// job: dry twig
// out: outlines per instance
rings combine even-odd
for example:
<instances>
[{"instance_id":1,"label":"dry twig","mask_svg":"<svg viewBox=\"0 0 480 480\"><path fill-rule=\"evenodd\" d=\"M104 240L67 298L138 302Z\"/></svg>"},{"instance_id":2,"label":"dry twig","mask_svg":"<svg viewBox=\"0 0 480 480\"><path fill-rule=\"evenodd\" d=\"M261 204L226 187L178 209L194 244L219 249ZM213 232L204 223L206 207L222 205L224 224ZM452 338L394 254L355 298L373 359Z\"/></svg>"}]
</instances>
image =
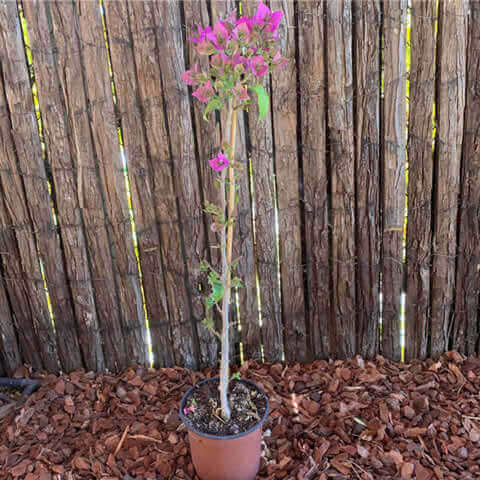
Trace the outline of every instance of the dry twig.
<instances>
[{"instance_id":1,"label":"dry twig","mask_svg":"<svg viewBox=\"0 0 480 480\"><path fill-rule=\"evenodd\" d=\"M121 438L114 452L114 457L117 455L121 448L124 442L130 427L128 424L125 428Z\"/></svg>"}]
</instances>

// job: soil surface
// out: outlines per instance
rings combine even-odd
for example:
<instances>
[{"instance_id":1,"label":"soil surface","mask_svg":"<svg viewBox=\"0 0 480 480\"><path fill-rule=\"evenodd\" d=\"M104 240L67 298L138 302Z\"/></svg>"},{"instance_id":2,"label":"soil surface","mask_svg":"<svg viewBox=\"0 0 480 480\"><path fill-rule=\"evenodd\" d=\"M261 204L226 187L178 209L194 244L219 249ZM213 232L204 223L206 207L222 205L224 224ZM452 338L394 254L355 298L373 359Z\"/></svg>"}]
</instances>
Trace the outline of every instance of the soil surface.
<instances>
[{"instance_id":1,"label":"soil surface","mask_svg":"<svg viewBox=\"0 0 480 480\"><path fill-rule=\"evenodd\" d=\"M231 411L231 417L228 422L224 421L221 415L219 388L219 382L215 380L197 386L187 399L184 413L189 422L198 430L203 433L222 436L239 434L247 431L258 423L264 417L266 406L265 396L257 389L249 384L234 380L229 383L229 396Z\"/></svg>"},{"instance_id":2,"label":"soil surface","mask_svg":"<svg viewBox=\"0 0 480 480\"><path fill-rule=\"evenodd\" d=\"M262 364L247 361L240 370L241 376L257 383L269 396L270 412L264 426L264 445L259 480L289 479L298 480L472 480L480 478L480 360L476 357L466 358L455 352L450 352L437 361L431 360L409 364L392 363L378 356L374 362L359 358L345 361L317 361L308 365ZM96 374L79 371L63 377L46 376L41 388L0 422L0 479L51 480L100 479L104 480L197 479L189 456L187 432L178 415L179 403L184 393L201 379L217 376L214 370L195 372L180 368L160 369L131 368L119 375Z\"/></svg>"}]
</instances>

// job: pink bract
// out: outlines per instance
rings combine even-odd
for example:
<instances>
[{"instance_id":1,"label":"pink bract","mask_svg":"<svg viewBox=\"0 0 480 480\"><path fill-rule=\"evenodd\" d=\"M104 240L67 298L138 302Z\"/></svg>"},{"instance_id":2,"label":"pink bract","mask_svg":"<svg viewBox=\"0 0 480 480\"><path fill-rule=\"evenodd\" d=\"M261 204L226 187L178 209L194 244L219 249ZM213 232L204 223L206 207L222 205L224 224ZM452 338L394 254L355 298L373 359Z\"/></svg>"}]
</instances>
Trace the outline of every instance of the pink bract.
<instances>
[{"instance_id":1,"label":"pink bract","mask_svg":"<svg viewBox=\"0 0 480 480\"><path fill-rule=\"evenodd\" d=\"M235 38L245 43L248 43L250 36L251 29L246 22L242 23L241 23L237 26L235 28L232 33L234 37Z\"/></svg>"},{"instance_id":2,"label":"pink bract","mask_svg":"<svg viewBox=\"0 0 480 480\"><path fill-rule=\"evenodd\" d=\"M195 64L193 69L188 70L181 74L181 77L184 82L188 85L193 85L196 83L195 76L198 72L198 66L199 65Z\"/></svg>"},{"instance_id":3,"label":"pink bract","mask_svg":"<svg viewBox=\"0 0 480 480\"><path fill-rule=\"evenodd\" d=\"M252 27L254 22L253 18L251 18L247 16L243 16L236 20L235 25L237 27L242 24L246 24L250 32L252 29Z\"/></svg>"},{"instance_id":4,"label":"pink bract","mask_svg":"<svg viewBox=\"0 0 480 480\"><path fill-rule=\"evenodd\" d=\"M228 30L225 26L223 22L219 21L215 24L213 32L207 33L207 37L213 44L218 50L222 50L225 48L226 44L230 38L230 35Z\"/></svg>"},{"instance_id":5,"label":"pink bract","mask_svg":"<svg viewBox=\"0 0 480 480\"><path fill-rule=\"evenodd\" d=\"M207 81L207 82L192 93L192 95L202 102L207 103L209 100L214 94L214 92L213 87L211 81Z\"/></svg>"},{"instance_id":6,"label":"pink bract","mask_svg":"<svg viewBox=\"0 0 480 480\"><path fill-rule=\"evenodd\" d=\"M192 405L188 407L185 407L183 410L184 415L188 415L191 411L193 413L195 411L195 407L196 406Z\"/></svg>"},{"instance_id":7,"label":"pink bract","mask_svg":"<svg viewBox=\"0 0 480 480\"><path fill-rule=\"evenodd\" d=\"M195 48L197 52L201 55L206 55L210 54L213 47L212 43L207 39L205 37L205 39L198 43Z\"/></svg>"},{"instance_id":8,"label":"pink bract","mask_svg":"<svg viewBox=\"0 0 480 480\"><path fill-rule=\"evenodd\" d=\"M198 24L197 28L199 36L197 37L188 37L188 41L190 41L193 43L200 43L206 39L207 34L211 32L213 27L209 26L208 26L204 29L199 25Z\"/></svg>"},{"instance_id":9,"label":"pink bract","mask_svg":"<svg viewBox=\"0 0 480 480\"><path fill-rule=\"evenodd\" d=\"M211 65L219 69L221 69L224 65L226 58L225 60L224 56L219 53L216 54L212 56L210 61Z\"/></svg>"},{"instance_id":10,"label":"pink bract","mask_svg":"<svg viewBox=\"0 0 480 480\"><path fill-rule=\"evenodd\" d=\"M234 94L237 99L237 100L241 101L248 100L249 98L247 91L243 85L239 84L237 84L234 88Z\"/></svg>"},{"instance_id":11,"label":"pink bract","mask_svg":"<svg viewBox=\"0 0 480 480\"><path fill-rule=\"evenodd\" d=\"M283 16L283 12L279 11L273 12L262 2L260 2L256 13L253 18L254 22L260 25L269 25L268 30L271 32L275 32Z\"/></svg>"},{"instance_id":12,"label":"pink bract","mask_svg":"<svg viewBox=\"0 0 480 480\"><path fill-rule=\"evenodd\" d=\"M283 69L288 62L289 61L285 58L281 56L280 52L277 52L273 58L272 61L273 65L279 70Z\"/></svg>"},{"instance_id":13,"label":"pink bract","mask_svg":"<svg viewBox=\"0 0 480 480\"><path fill-rule=\"evenodd\" d=\"M229 164L229 160L228 159L223 153L219 152L218 156L213 158L209 160L210 167L215 171L220 172L226 168Z\"/></svg>"},{"instance_id":14,"label":"pink bract","mask_svg":"<svg viewBox=\"0 0 480 480\"><path fill-rule=\"evenodd\" d=\"M266 64L264 59L262 55L257 55L251 59L250 64L252 72L254 75L260 77L265 75L268 71L268 65Z\"/></svg>"}]
</instances>

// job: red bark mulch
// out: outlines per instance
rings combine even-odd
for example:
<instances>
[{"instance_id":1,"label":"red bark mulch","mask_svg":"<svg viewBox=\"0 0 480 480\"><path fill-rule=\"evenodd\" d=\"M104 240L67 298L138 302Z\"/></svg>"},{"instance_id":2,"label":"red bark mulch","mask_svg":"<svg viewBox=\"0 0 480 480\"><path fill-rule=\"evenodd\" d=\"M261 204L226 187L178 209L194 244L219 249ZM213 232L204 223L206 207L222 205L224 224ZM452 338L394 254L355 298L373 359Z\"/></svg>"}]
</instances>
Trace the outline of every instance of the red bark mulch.
<instances>
[{"instance_id":1,"label":"red bark mulch","mask_svg":"<svg viewBox=\"0 0 480 480\"><path fill-rule=\"evenodd\" d=\"M269 393L271 412L264 428L264 455L259 479L356 479L367 480L392 479L419 480L480 479L480 359L464 357L455 352L448 352L438 363L431 360L408 365L389 362L381 357L372 362L357 358L345 361L317 361L309 365L260 364L248 361L241 369L242 376L254 380ZM46 376L43 387L0 423L0 479L52 480L95 479L111 480L174 479L195 479L186 441L186 431L177 414L180 399L189 386L215 373L210 369L200 373L178 368L155 370L130 368L119 376L78 372L62 377Z\"/></svg>"}]
</instances>

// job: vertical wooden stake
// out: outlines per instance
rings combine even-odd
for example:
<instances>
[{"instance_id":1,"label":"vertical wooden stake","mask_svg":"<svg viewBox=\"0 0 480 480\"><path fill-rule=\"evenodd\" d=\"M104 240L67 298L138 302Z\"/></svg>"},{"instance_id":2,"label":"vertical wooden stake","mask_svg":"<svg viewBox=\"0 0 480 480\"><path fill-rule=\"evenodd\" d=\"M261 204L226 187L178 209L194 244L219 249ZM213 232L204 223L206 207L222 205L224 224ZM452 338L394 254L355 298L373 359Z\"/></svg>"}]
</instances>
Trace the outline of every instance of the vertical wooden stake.
<instances>
[{"instance_id":1,"label":"vertical wooden stake","mask_svg":"<svg viewBox=\"0 0 480 480\"><path fill-rule=\"evenodd\" d=\"M231 293L230 276L230 272L232 256L233 234L233 216L235 208L235 181L234 170L232 163L235 157L235 145L237 116L235 99L229 106L230 132L230 142L231 148L229 157L230 163L228 168L229 180L228 205L227 203L228 214L227 218L228 224L226 230L226 245L225 242L225 228L222 232L222 282L224 286L224 293L222 305L221 365L220 370L220 391L222 415L227 421L230 417L230 409L227 394L229 375L229 310ZM222 198L225 198L225 173L222 173Z\"/></svg>"}]
</instances>

